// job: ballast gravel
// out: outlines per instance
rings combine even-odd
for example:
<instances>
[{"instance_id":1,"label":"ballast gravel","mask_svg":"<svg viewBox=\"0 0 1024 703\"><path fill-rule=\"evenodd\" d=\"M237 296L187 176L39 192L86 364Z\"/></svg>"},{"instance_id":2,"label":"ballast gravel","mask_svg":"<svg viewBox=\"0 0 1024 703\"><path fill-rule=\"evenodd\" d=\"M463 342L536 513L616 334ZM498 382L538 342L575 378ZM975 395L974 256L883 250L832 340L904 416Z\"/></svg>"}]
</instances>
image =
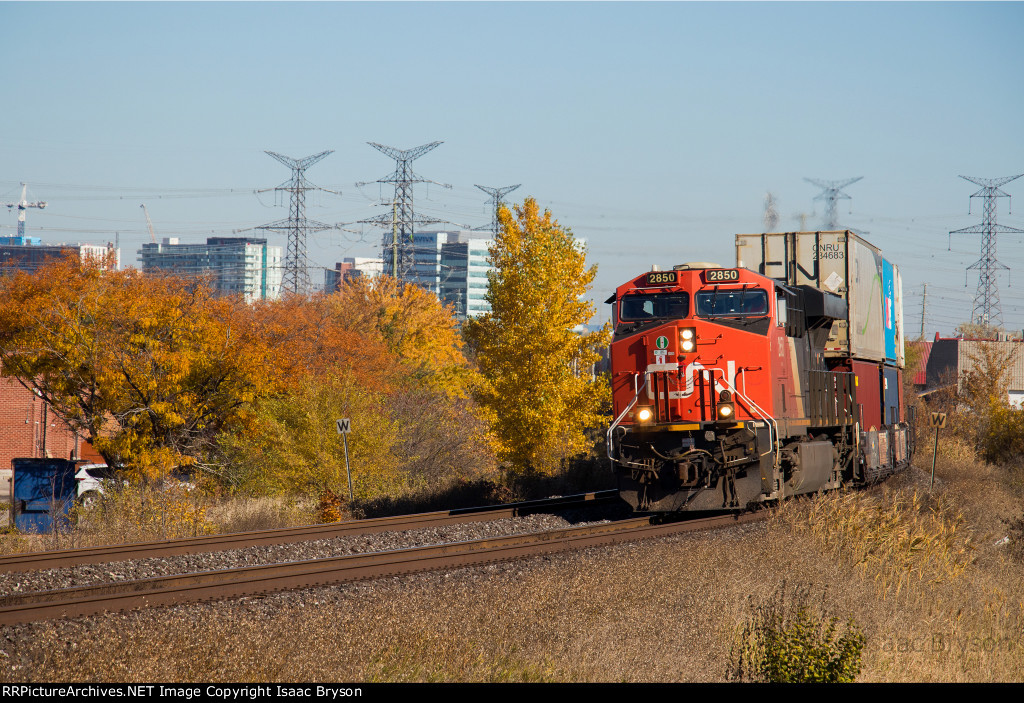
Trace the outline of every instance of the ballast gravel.
<instances>
[{"instance_id":1,"label":"ballast gravel","mask_svg":"<svg viewBox=\"0 0 1024 703\"><path fill-rule=\"evenodd\" d=\"M516 676L519 657L529 657L535 648L552 653L568 650L569 680L673 680L681 651L690 651L699 662L685 667L699 673L697 680L717 680L720 671L709 663L722 654L714 645L675 650L667 663L638 649L658 640L651 630L651 607L698 607L707 614L696 619L684 617L670 629L674 637L716 634L710 626L727 597L713 589L721 587L717 570L706 559L764 539L764 523L747 524L498 563L222 600L0 627L0 681L49 681L55 676L73 681L416 680L417 663L405 661L406 651L430 643L428 659L446 667L455 642L474 667L509 666ZM458 534L468 538L520 532L529 526L551 529L582 524L546 515L458 526ZM715 585L695 591L688 577L682 600L670 590L680 584L677 560L698 562L702 580ZM409 545L411 533L382 534L380 544ZM672 574L666 582L648 583L660 568ZM491 674L474 671L463 675L491 680ZM557 680L566 673L560 669L543 675Z\"/></svg>"},{"instance_id":2,"label":"ballast gravel","mask_svg":"<svg viewBox=\"0 0 1024 703\"><path fill-rule=\"evenodd\" d=\"M608 520L574 521L552 514L536 514L490 521L463 523L443 527L350 536L285 544L254 546L234 550L84 565L20 573L0 573L0 598L9 595L136 580L162 576L228 569L393 550L554 530L591 524Z\"/></svg>"}]
</instances>

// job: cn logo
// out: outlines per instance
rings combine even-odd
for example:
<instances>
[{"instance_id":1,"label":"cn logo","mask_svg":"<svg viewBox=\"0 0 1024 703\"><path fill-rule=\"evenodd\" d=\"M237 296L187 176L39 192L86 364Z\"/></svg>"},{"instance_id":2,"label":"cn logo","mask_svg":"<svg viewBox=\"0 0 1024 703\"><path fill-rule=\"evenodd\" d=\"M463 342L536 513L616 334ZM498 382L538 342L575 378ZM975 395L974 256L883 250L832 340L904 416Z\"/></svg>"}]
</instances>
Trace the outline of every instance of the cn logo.
<instances>
[{"instance_id":1,"label":"cn logo","mask_svg":"<svg viewBox=\"0 0 1024 703\"><path fill-rule=\"evenodd\" d=\"M679 397L683 398L691 396L694 391L695 385L694 381L695 371L699 371L703 372L707 370L701 363L694 361L687 365L684 373L686 380L685 390L677 392ZM735 387L736 365L735 361L731 360L726 362L726 378L728 378L728 382L733 388ZM715 389L717 393L729 389L721 382L722 376L721 369L711 368L710 373L715 379ZM675 392L672 397L676 397Z\"/></svg>"}]
</instances>

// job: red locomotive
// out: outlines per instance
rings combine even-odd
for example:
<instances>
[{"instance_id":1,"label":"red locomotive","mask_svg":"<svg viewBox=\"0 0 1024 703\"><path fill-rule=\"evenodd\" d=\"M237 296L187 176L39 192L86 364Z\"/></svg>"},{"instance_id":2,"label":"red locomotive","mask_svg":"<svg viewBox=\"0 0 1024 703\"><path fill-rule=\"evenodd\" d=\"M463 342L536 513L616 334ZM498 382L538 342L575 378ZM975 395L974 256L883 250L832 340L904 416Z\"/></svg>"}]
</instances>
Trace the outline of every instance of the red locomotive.
<instances>
[{"instance_id":1,"label":"red locomotive","mask_svg":"<svg viewBox=\"0 0 1024 703\"><path fill-rule=\"evenodd\" d=\"M618 478L620 495L638 511L739 509L758 502L835 488L845 483L871 483L909 465L912 448L902 397L903 337L899 270L861 237L847 231L736 235L737 267L729 268L701 262L647 272L618 287L612 299L614 330L611 359L614 420L608 431L608 451Z\"/></svg>"}]
</instances>

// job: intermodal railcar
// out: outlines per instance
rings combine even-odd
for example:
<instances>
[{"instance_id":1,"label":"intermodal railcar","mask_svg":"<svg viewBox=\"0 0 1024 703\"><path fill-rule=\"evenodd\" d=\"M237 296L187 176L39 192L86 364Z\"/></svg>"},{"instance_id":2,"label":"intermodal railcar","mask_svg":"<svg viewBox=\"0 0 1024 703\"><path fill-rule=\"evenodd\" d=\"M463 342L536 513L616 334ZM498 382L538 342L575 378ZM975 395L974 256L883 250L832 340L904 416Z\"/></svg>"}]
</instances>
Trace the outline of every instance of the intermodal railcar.
<instances>
[{"instance_id":1,"label":"intermodal railcar","mask_svg":"<svg viewBox=\"0 0 1024 703\"><path fill-rule=\"evenodd\" d=\"M914 446L902 394L903 348L900 271L866 240L850 231L736 235L736 266L692 262L644 272L619 286L612 297L614 330L610 353L614 414L606 442L621 495L636 511L663 512L746 508L753 504L855 484L872 483L908 466Z\"/></svg>"}]
</instances>

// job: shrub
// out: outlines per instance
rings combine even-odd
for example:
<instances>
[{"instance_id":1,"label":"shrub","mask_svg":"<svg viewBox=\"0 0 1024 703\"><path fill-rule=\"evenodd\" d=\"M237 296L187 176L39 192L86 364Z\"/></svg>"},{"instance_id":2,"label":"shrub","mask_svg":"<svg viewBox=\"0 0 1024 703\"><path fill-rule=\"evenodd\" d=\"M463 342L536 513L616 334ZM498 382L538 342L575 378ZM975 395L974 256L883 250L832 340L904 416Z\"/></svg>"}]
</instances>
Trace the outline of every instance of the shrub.
<instances>
[{"instance_id":1,"label":"shrub","mask_svg":"<svg viewBox=\"0 0 1024 703\"><path fill-rule=\"evenodd\" d=\"M851 618L841 627L839 618L817 614L810 604L809 592L805 589L795 591L787 596L784 582L776 593L762 605L754 607L731 654L729 678L745 681L758 681L776 683L820 683L853 682L861 671L861 655L866 639Z\"/></svg>"},{"instance_id":2,"label":"shrub","mask_svg":"<svg viewBox=\"0 0 1024 703\"><path fill-rule=\"evenodd\" d=\"M1004 464L1019 461L1024 454L1024 410L1012 408L993 396L990 401L983 433L979 439L985 460L991 463Z\"/></svg>"},{"instance_id":3,"label":"shrub","mask_svg":"<svg viewBox=\"0 0 1024 703\"><path fill-rule=\"evenodd\" d=\"M183 538L215 533L215 527L206 516L210 501L199 489L191 489L187 486L170 484L159 487L133 485L109 489L101 505L91 510L77 513L78 526L92 535L90 542L111 544L162 539Z\"/></svg>"}]
</instances>

